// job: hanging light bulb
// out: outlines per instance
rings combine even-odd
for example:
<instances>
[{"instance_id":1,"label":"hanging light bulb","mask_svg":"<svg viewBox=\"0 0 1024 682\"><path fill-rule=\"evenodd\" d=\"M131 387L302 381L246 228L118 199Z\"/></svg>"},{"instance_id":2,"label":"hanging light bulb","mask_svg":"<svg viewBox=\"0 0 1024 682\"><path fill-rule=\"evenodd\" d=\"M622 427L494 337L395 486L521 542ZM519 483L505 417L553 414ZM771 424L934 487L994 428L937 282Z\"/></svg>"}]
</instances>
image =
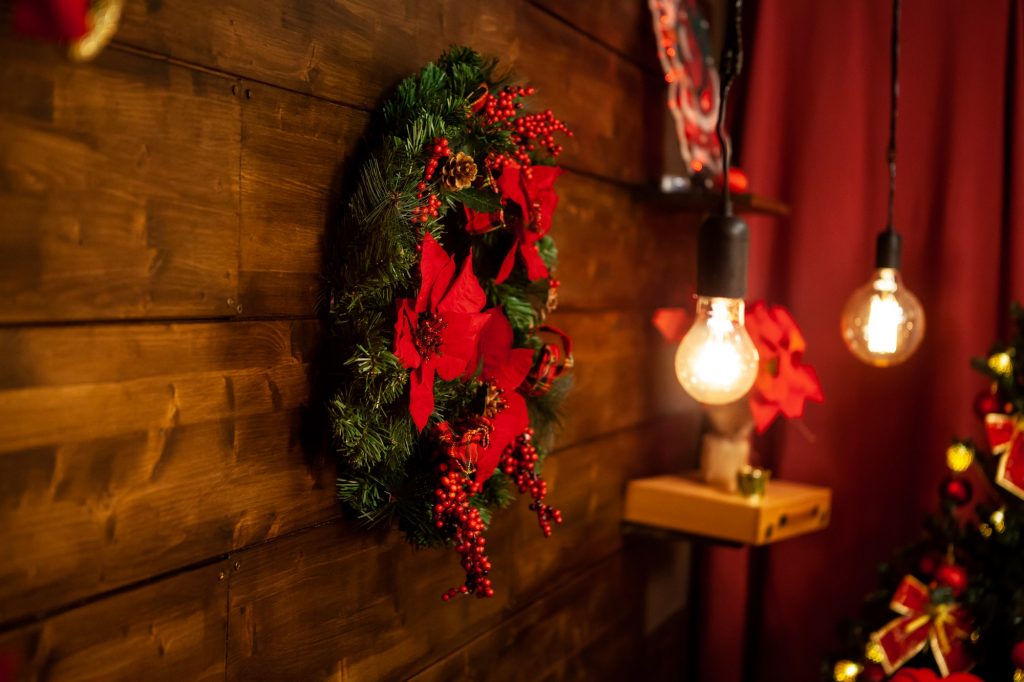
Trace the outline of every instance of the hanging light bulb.
<instances>
[{"instance_id":1,"label":"hanging light bulb","mask_svg":"<svg viewBox=\"0 0 1024 682\"><path fill-rule=\"evenodd\" d=\"M675 355L675 368L678 380L689 394L703 404L725 404L742 398L753 386L758 370L758 352L744 326L744 298L746 294L749 230L745 222L733 215L729 187L730 147L724 133L725 108L729 89L740 69L742 60L741 15L741 0L735 0L734 27L727 37L722 60L721 95L718 116L718 135L723 155L723 209L721 214L712 214L701 224L698 237L698 274L696 315L693 325L684 337Z\"/></svg>"},{"instance_id":2,"label":"hanging light bulb","mask_svg":"<svg viewBox=\"0 0 1024 682\"><path fill-rule=\"evenodd\" d=\"M679 346L675 358L676 377L688 393L701 402L709 404L724 404L742 398L754 384L758 369L758 352L744 326L744 303L741 299L698 297L696 319Z\"/></svg>"},{"instance_id":3,"label":"hanging light bulb","mask_svg":"<svg viewBox=\"0 0 1024 682\"><path fill-rule=\"evenodd\" d=\"M923 340L925 325L924 310L916 297L903 283L900 273L901 237L893 228L896 160L895 136L899 85L898 80L900 0L894 0L892 23L892 81L888 159L890 181L889 190L888 217L886 229L879 234L876 245L876 270L868 283L854 291L846 303L841 319L841 330L844 341L853 354L866 363L881 367L899 364L911 356Z\"/></svg>"},{"instance_id":4,"label":"hanging light bulb","mask_svg":"<svg viewBox=\"0 0 1024 682\"><path fill-rule=\"evenodd\" d=\"M848 300L842 314L841 325L844 340L853 354L866 363L881 367L899 364L912 355L920 344L924 336L925 324L923 309L917 298L904 286L898 269L883 267L876 270L871 281L856 290Z\"/></svg>"}]
</instances>

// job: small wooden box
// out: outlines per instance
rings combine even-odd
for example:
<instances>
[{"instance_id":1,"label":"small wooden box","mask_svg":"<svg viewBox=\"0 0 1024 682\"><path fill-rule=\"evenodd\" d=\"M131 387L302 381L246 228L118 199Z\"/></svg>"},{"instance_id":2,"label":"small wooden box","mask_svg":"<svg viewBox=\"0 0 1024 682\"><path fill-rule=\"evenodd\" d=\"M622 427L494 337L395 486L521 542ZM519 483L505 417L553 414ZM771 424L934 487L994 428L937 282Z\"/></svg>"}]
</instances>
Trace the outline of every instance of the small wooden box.
<instances>
[{"instance_id":1,"label":"small wooden box","mask_svg":"<svg viewBox=\"0 0 1024 682\"><path fill-rule=\"evenodd\" d=\"M698 480L695 472L684 476L668 475L630 481L627 489L624 518L625 522L751 545L765 545L828 527L831 508L831 492L829 488L773 480L768 483L766 494L761 498L748 498L713 487Z\"/></svg>"}]
</instances>

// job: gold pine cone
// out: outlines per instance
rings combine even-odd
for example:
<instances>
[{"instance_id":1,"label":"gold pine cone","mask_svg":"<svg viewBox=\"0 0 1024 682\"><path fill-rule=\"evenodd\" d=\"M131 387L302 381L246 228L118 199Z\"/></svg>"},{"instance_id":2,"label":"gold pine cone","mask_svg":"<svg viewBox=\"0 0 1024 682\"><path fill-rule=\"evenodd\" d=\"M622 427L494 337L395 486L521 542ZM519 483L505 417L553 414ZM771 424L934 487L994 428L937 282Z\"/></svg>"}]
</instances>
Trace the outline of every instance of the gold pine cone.
<instances>
[{"instance_id":1,"label":"gold pine cone","mask_svg":"<svg viewBox=\"0 0 1024 682\"><path fill-rule=\"evenodd\" d=\"M477 166L471 156L462 152L457 152L454 157L450 157L443 167L441 173L441 180L447 188L458 191L466 188L476 179L478 172Z\"/></svg>"}]
</instances>

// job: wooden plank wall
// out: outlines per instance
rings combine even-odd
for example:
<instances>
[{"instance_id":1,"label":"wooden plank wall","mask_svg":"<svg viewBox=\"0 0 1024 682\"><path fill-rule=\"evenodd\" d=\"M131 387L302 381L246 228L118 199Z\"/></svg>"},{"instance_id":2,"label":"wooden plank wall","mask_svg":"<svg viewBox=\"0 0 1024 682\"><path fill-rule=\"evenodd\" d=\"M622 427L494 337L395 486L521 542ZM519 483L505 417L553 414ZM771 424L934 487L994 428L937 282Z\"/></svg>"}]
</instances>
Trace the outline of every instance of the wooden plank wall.
<instances>
[{"instance_id":1,"label":"wooden plank wall","mask_svg":"<svg viewBox=\"0 0 1024 682\"><path fill-rule=\"evenodd\" d=\"M623 537L619 524L625 480L674 468L694 455L696 411L664 390L671 360L648 323L654 307L681 302L693 277L694 216L661 212L644 203L635 190L655 182L661 165L661 93L645 3L501 0L482 3L448 0L221 0L129 0L116 43L90 65L71 65L50 47L0 38L0 413L0 670L17 669L17 679L131 680L146 679L524 679L601 678L625 672L680 670L686 547ZM454 552L413 552L394 531L363 532L341 512L333 497L334 473L310 396L320 329L314 311L322 244L336 217L370 113L400 79L457 41L498 56L539 89L536 107L552 107L577 133L567 148L554 231L562 250L562 306L554 322L576 336L578 369L564 429L545 473L567 522L545 541L521 502L500 517L489 535L497 597L443 605L438 595L460 577Z\"/></svg>"}]
</instances>

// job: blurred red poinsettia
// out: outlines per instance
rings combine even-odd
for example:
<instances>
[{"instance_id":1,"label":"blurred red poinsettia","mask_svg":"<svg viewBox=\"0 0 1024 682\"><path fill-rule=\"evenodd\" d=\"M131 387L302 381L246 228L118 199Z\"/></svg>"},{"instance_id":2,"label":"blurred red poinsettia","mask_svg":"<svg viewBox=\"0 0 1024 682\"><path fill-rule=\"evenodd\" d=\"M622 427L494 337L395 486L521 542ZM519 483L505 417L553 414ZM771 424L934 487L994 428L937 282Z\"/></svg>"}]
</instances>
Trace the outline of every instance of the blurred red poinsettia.
<instances>
[{"instance_id":1,"label":"blurred red poinsettia","mask_svg":"<svg viewBox=\"0 0 1024 682\"><path fill-rule=\"evenodd\" d=\"M455 276L456 264L428 232L422 243L421 286L415 300L407 298L397 300L398 315L395 326L395 354L405 367L412 370L410 377L410 413L418 430L422 430L434 408L434 379L436 374L446 381L454 380L464 373L477 358L477 345L480 331L492 316L481 311L487 299L472 269L472 253L467 257L459 276Z\"/></svg>"},{"instance_id":2,"label":"blurred red poinsettia","mask_svg":"<svg viewBox=\"0 0 1024 682\"><path fill-rule=\"evenodd\" d=\"M802 416L806 400L823 402L824 398L818 377L811 366L803 364L802 358L807 345L799 328L786 308L778 305L769 306L762 301L756 301L747 308L745 326L759 352L759 373L754 386L748 397L748 402L757 432L762 434L780 413L789 419ZM651 321L666 340L673 343L681 341L689 326L691 316L682 308L660 308L655 313Z\"/></svg>"},{"instance_id":3,"label":"blurred red poinsettia","mask_svg":"<svg viewBox=\"0 0 1024 682\"><path fill-rule=\"evenodd\" d=\"M803 335L787 309L779 305L769 306L761 300L749 305L746 315L746 328L759 352L760 360L759 373L749 399L751 410L758 433L763 433L780 413L790 419L802 416L806 400L822 403L824 398L819 380L815 371L811 366L803 364L802 360L806 345Z\"/></svg>"}]
</instances>

